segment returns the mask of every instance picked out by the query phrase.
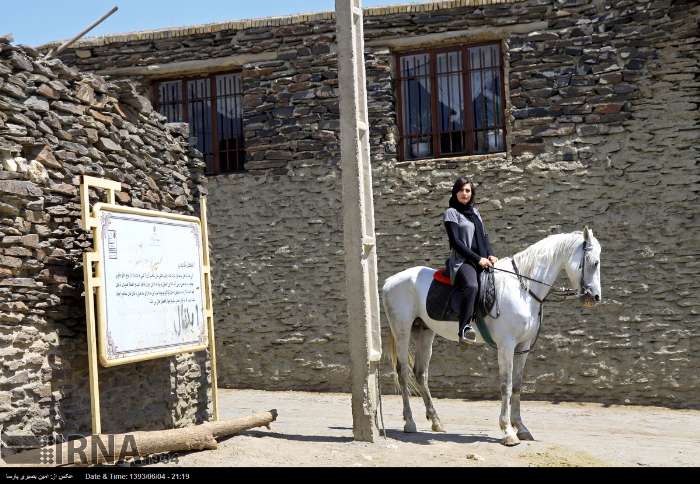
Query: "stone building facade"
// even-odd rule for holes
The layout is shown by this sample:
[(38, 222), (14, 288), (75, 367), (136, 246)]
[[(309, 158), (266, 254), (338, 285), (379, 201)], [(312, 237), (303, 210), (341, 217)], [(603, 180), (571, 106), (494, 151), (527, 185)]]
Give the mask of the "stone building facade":
[[(91, 419), (82, 263), (83, 252), (92, 248), (91, 235), (82, 229), (79, 188), (82, 174), (121, 182), (122, 191), (117, 194), (119, 204), (186, 214), (195, 214), (195, 203), (205, 190), (204, 164), (199, 154), (189, 149), (186, 125), (168, 125), (165, 118), (152, 110), (150, 103), (127, 81), (108, 82), (100, 76), (82, 73), (57, 59), (45, 60), (35, 51), (10, 44), (10, 38), (0, 38), (0, 423), (4, 445), (33, 444), (22, 438), (91, 433)], [(134, 429), (162, 429), (206, 420), (211, 411), (209, 361), (205, 351), (99, 370), (103, 432), (122, 432)], [(104, 201), (104, 194), (90, 193), (92, 202)]]
[[(442, 266), (449, 250), (441, 219), (454, 178), (468, 174), (478, 182), (478, 200), (497, 255), (510, 255), (552, 233), (568, 232), (590, 226), (602, 245), (603, 304), (590, 311), (572, 302), (547, 304), (541, 338), (527, 365), (525, 392), (532, 399), (577, 400), (700, 408), (698, 342), (698, 152), (698, 6), (695, 2), (562, 0), (482, 1), (463, 0), (365, 10), (365, 48), (380, 280), (413, 265)], [(155, 82), (175, 76), (231, 71), (241, 73), (246, 171), (209, 177), (210, 213), (219, 381), (224, 387), (340, 391), (349, 389), (349, 360), (345, 318), (335, 24), (332, 12), (86, 39), (61, 56), (65, 62), (81, 69), (139, 81), (145, 94)], [(500, 44), (504, 69), (505, 151), (490, 154), (414, 160), (400, 158), (396, 55), (421, 49), (488, 42)], [(454, 344), (436, 340), (430, 378), (434, 396), (497, 398), (496, 357), (488, 347), (461, 352)]]

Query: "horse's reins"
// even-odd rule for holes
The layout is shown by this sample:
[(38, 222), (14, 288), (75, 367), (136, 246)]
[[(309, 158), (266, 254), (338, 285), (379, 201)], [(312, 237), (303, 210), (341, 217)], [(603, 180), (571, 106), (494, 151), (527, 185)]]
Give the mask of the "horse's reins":
[[(567, 288), (563, 287), (559, 288), (556, 288), (552, 285), (536, 279), (520, 274), (517, 269), (514, 259), (512, 259), (514, 268), (515, 268), (516, 272), (511, 271), (504, 269), (496, 267), (491, 267), (486, 270), (491, 269), (516, 275), (520, 278), (529, 280), (551, 287), (556, 292), (564, 296), (568, 296), (575, 295), (575, 290), (571, 288)], [(539, 301), (539, 299), (535, 294), (530, 293), (535, 299)], [(523, 286), (524, 289), (528, 289), (527, 288)]]
[[(539, 304), (539, 309), (538, 313), (539, 323), (537, 333), (533, 342), (527, 350), (514, 352), (515, 355), (528, 353), (535, 345), (538, 339), (542, 327), (543, 313), (543, 305), (545, 301), (550, 294), (541, 299), (522, 281), (525, 279), (545, 285), (553, 289), (553, 285), (520, 274), (514, 257), (510, 257), (515, 272), (493, 266), (489, 269), (496, 270), (512, 274), (517, 276), (522, 289), (527, 291)], [(579, 269), (581, 269), (581, 294), (584, 294), (585, 280), (585, 260), (586, 252), (592, 249), (584, 238), (583, 247), (583, 255)], [(560, 295), (565, 296), (573, 295), (577, 292), (573, 289), (567, 288), (554, 288), (553, 290)]]

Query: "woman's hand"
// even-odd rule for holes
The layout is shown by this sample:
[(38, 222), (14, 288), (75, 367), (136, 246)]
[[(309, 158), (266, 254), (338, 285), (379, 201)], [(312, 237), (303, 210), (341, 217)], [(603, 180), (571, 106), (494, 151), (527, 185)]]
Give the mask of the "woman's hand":
[(499, 260), (496, 256), (490, 255), (492, 256), (488, 256), (489, 261), (493, 264), (495, 265), (495, 263)]
[(479, 265), (483, 268), (493, 267), (493, 266), (492, 262), (488, 259), (484, 258), (481, 258), (479, 261)]

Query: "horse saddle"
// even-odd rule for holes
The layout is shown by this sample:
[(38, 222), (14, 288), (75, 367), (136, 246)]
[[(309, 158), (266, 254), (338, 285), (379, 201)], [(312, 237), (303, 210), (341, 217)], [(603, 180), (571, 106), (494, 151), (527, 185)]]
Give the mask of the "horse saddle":
[[(449, 275), (445, 269), (436, 270), (427, 295), (426, 308), (429, 318), (438, 321), (458, 321), (462, 297), (461, 291), (451, 285)], [(481, 318), (490, 313), (496, 301), (495, 283), (492, 270), (484, 270), (480, 272), (478, 288), (473, 318)]]

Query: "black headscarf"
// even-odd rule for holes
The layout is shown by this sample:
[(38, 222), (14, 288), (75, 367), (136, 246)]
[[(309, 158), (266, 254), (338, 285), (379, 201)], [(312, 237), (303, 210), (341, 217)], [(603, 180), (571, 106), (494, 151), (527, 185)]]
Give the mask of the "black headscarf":
[(471, 249), (479, 255), (484, 258), (488, 257), (488, 245), (486, 241), (485, 232), (483, 225), (479, 217), (474, 211), (473, 203), (473, 195), (468, 204), (463, 204), (458, 201), (456, 194), (464, 184), (459, 185), (457, 182), (452, 191), (452, 195), (449, 201), (449, 206), (455, 209), (473, 223), (475, 227), (475, 231), (472, 243)]

